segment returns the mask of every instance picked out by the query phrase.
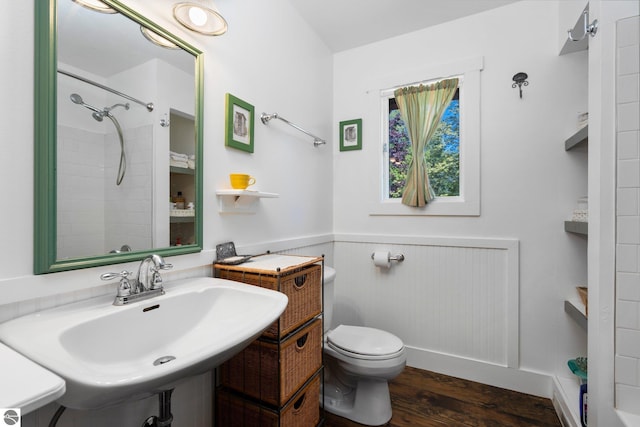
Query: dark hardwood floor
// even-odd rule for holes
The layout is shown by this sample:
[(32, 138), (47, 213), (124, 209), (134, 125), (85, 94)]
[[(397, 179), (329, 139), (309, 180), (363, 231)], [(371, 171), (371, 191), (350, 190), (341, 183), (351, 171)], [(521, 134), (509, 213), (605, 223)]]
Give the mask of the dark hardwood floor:
[[(387, 426), (394, 427), (416, 426), (421, 427), (463, 426), (510, 427), (562, 427), (550, 400), (477, 383), (414, 368), (406, 367), (402, 374), (390, 383), (390, 390), (392, 402), (393, 416)], [(361, 425), (325, 412), (325, 427), (357, 427)]]

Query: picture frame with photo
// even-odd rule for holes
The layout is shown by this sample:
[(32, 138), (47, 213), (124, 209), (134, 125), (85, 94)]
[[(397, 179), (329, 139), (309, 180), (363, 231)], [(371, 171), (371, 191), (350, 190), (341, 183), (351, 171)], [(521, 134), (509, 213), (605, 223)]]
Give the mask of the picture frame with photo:
[(341, 121), (339, 126), (340, 132), (340, 151), (362, 150), (362, 119), (353, 119), (355, 120)]
[(225, 125), (225, 145), (229, 147), (251, 153), (254, 153), (254, 117), (255, 115), (254, 106), (236, 97), (229, 93), (226, 94)]

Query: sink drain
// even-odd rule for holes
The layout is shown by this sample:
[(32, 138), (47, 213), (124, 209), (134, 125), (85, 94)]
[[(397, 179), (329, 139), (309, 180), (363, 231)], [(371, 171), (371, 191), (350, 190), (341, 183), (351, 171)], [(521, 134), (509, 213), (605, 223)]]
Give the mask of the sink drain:
[(155, 360), (153, 363), (154, 366), (158, 366), (169, 362), (177, 358), (173, 356), (164, 356)]

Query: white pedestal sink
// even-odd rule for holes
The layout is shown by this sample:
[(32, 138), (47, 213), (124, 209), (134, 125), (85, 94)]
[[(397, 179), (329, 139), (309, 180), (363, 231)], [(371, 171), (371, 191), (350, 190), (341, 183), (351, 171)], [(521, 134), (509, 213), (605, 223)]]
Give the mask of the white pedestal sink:
[(66, 393), (57, 400), (61, 405), (76, 409), (95, 409), (130, 400), (146, 397), (174, 387), (176, 383), (188, 377), (208, 371), (240, 351), (281, 315), (287, 304), (287, 298), (284, 294), (254, 286), (217, 278), (195, 278), (166, 283), (164, 295), (122, 306), (112, 306), (113, 296), (100, 297), (39, 312), (0, 324), (0, 340), (20, 353), (62, 377), (66, 383)]

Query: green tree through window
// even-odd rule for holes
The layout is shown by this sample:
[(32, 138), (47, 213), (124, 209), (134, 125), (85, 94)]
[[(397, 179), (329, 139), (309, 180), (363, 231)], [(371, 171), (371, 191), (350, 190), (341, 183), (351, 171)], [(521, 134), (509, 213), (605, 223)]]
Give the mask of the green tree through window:
[[(459, 127), (460, 123), (459, 106), (459, 89), (443, 115), (437, 131), (427, 145), (424, 155), (427, 165), (430, 182), (437, 197), (458, 196), (460, 183), (459, 176), (460, 171), (459, 164)], [(389, 199), (401, 198), (405, 184), (408, 167), (412, 157), (411, 146), (406, 128), (399, 111), (394, 98), (389, 98)]]

